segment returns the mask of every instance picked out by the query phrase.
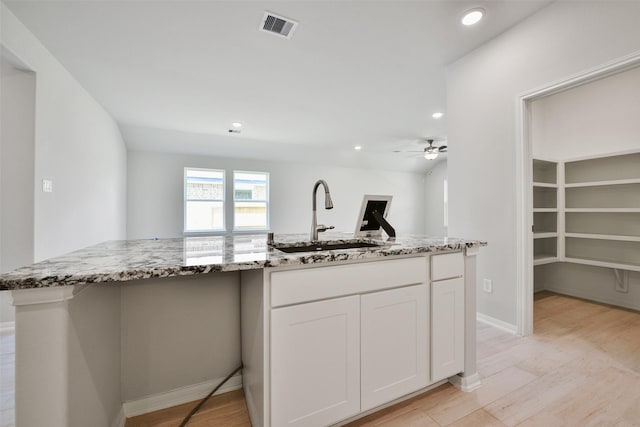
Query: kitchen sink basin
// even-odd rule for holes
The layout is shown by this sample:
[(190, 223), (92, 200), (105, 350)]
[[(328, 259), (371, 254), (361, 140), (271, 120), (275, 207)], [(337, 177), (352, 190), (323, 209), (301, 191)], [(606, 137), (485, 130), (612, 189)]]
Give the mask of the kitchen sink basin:
[(314, 252), (332, 250), (362, 248), (372, 248), (381, 246), (381, 244), (361, 241), (353, 241), (351, 242), (341, 242), (337, 243), (327, 242), (304, 242), (308, 244), (295, 243), (297, 244), (274, 244), (274, 248), (287, 253), (310, 252)]

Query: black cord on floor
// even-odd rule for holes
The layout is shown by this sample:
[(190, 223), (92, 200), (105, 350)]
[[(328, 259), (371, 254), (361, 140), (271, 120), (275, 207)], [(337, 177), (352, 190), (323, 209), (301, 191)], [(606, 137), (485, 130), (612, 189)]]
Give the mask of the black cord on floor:
[(180, 427), (185, 427), (188, 423), (190, 419), (206, 402), (214, 393), (232, 377), (243, 368), (242, 364), (237, 368), (223, 380), (204, 398), (199, 402), (197, 406), (193, 408), (190, 412), (184, 419), (180, 425)]

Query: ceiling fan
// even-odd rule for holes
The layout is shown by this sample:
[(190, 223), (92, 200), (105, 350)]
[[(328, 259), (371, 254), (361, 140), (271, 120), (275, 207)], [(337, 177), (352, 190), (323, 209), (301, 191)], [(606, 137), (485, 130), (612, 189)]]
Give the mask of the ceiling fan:
[(393, 152), (410, 152), (423, 153), (425, 159), (429, 160), (433, 160), (437, 158), (439, 153), (444, 153), (448, 150), (446, 145), (434, 146), (433, 144), (436, 140), (436, 138), (427, 138), (423, 140), (429, 145), (420, 151), (412, 150), (396, 150)]

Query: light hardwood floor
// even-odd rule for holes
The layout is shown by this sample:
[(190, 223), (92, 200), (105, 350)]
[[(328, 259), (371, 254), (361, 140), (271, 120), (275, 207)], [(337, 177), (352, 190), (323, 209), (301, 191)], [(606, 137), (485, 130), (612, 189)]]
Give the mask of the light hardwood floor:
[(15, 388), (15, 336), (13, 330), (0, 330), (0, 427), (14, 427)]
[[(532, 337), (521, 338), (480, 323), (478, 327), (478, 366), (483, 382), (482, 387), (472, 393), (463, 393), (448, 384), (349, 424), (348, 427), (373, 426), (397, 427), (480, 426), (538, 426), (547, 427), (570, 426), (640, 426), (640, 313), (588, 302), (547, 292), (536, 294), (534, 314), (536, 331)], [(241, 390), (213, 397), (191, 421), (188, 427), (251, 427)], [(189, 403), (127, 420), (126, 427), (175, 427), (196, 403)], [(12, 382), (8, 383), (3, 375), (0, 427), (13, 420), (13, 406), (6, 407), (13, 399)], [(13, 369), (11, 336), (0, 336), (4, 341), (1, 368), (5, 374)]]
[[(478, 364), (483, 386), (472, 393), (464, 393), (448, 384), (349, 424), (348, 427), (373, 426), (397, 427), (480, 426), (541, 426), (546, 427), (569, 426), (640, 426), (640, 313), (545, 292), (536, 294), (534, 313), (534, 335), (526, 338), (518, 337), (484, 324), (478, 323)], [(208, 404), (204, 412), (194, 417), (190, 427), (250, 426), (241, 391), (215, 397), (221, 402)], [(194, 404), (185, 405), (128, 420), (127, 427), (155, 426), (178, 426), (182, 418)]]

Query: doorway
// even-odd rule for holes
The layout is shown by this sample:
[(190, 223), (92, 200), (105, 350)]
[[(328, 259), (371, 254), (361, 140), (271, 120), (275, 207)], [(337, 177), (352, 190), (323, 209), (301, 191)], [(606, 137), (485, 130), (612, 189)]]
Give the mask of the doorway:
[[(621, 74), (640, 65), (640, 54), (635, 54), (603, 65), (556, 83), (550, 84), (543, 88), (523, 94), (518, 97), (519, 110), (517, 115), (518, 135), (517, 153), (518, 179), (518, 258), (517, 313), (518, 333), (525, 336), (533, 333), (533, 306), (535, 283), (534, 269), (541, 265), (557, 263), (564, 264), (567, 259), (566, 244), (571, 245), (570, 255), (577, 245), (573, 237), (567, 238), (565, 230), (565, 217), (568, 213), (563, 211), (565, 202), (565, 181), (564, 158), (567, 152), (560, 152), (556, 158), (538, 159), (550, 163), (562, 164), (556, 167), (556, 177), (546, 177), (543, 181), (536, 181), (539, 185), (534, 187), (534, 163), (535, 155), (540, 153), (540, 147), (535, 147), (536, 137), (540, 137), (540, 106), (555, 103), (554, 95), (562, 96), (589, 83), (597, 83), (609, 77)], [(545, 234), (536, 236), (534, 213), (552, 214), (544, 220), (538, 219), (538, 233)], [(584, 196), (576, 193), (580, 191), (571, 190), (572, 203)], [(604, 151), (591, 150), (586, 153), (593, 155), (604, 155)], [(612, 150), (608, 154), (615, 154), (616, 147), (608, 147), (600, 145), (602, 149)], [(584, 147), (575, 147), (570, 144), (567, 149), (572, 149), (574, 153)], [(624, 154), (633, 150), (624, 150), (618, 147), (618, 151)], [(553, 165), (545, 164), (547, 171), (553, 169)], [(541, 263), (537, 261), (544, 257), (548, 262)], [(551, 220), (555, 211), (556, 223)], [(540, 179), (539, 169), (536, 178)], [(541, 270), (538, 275), (546, 273)], [(640, 151), (640, 147), (636, 147), (636, 151)]]

